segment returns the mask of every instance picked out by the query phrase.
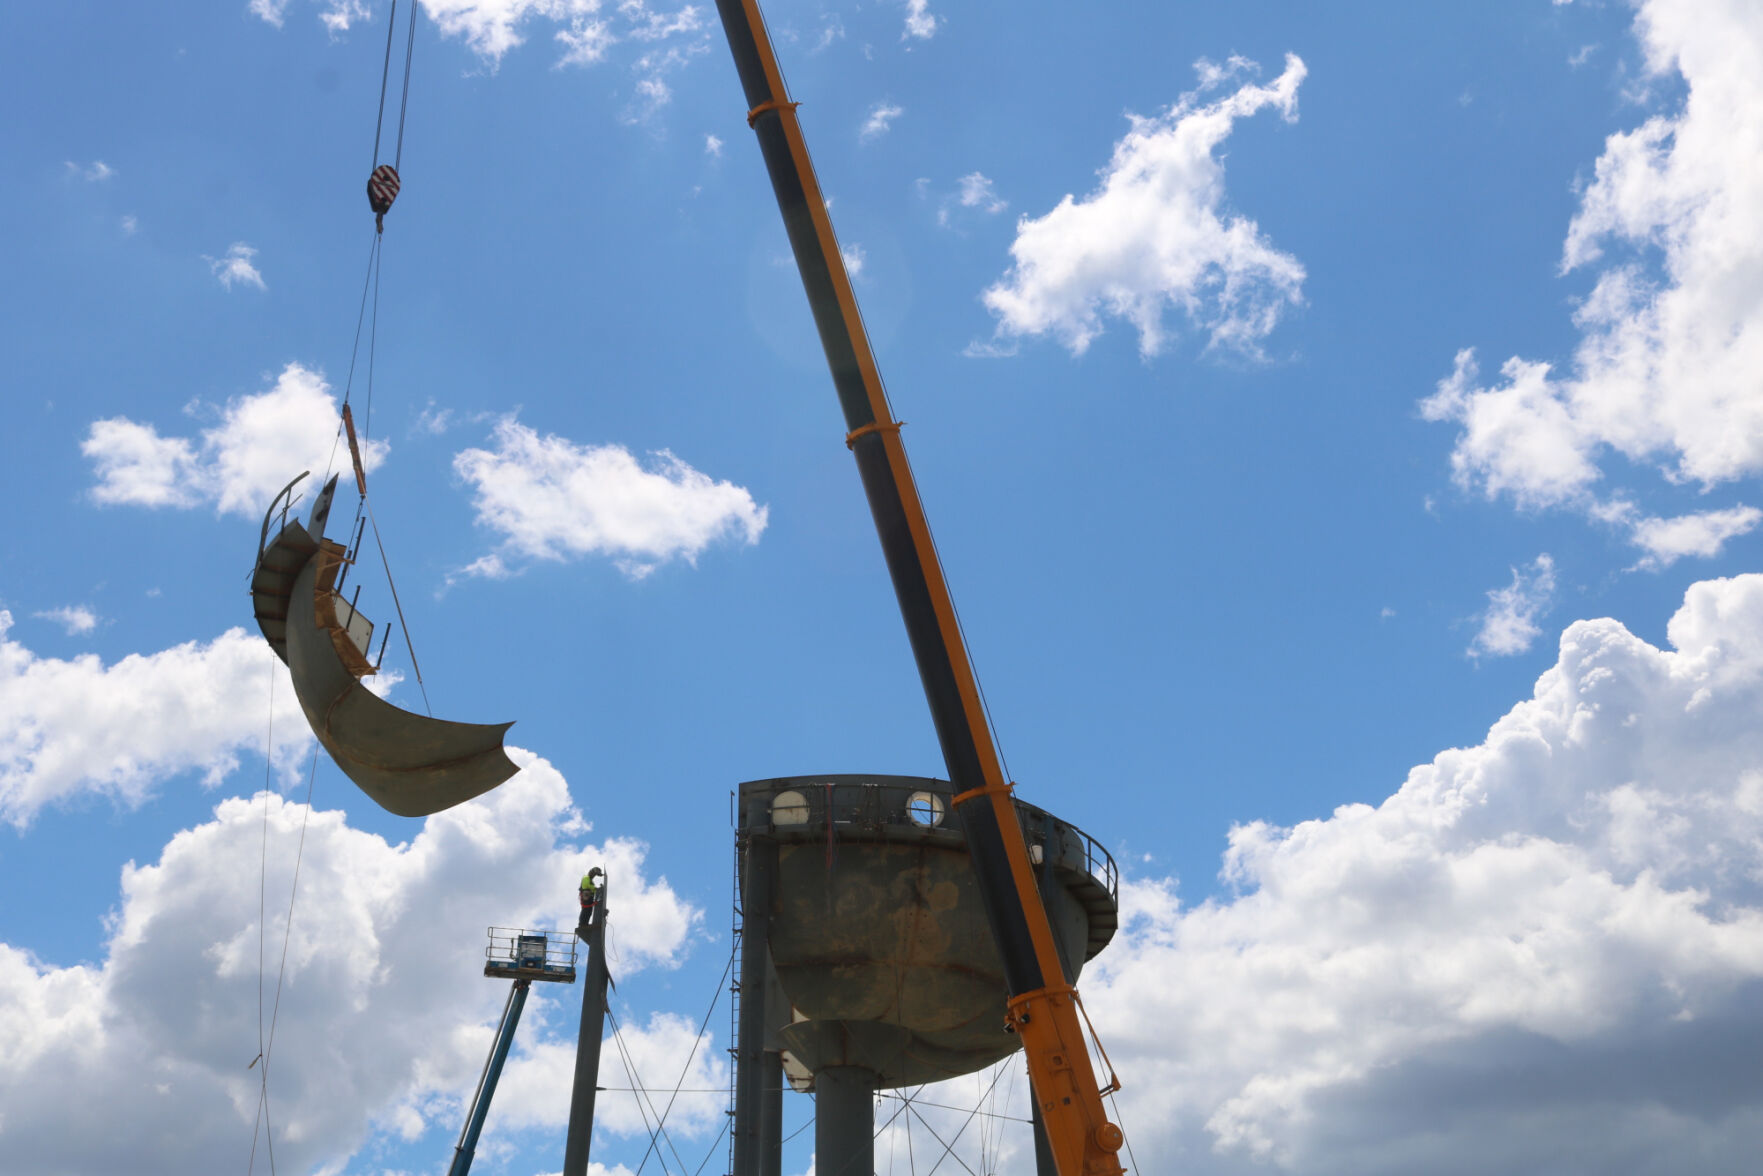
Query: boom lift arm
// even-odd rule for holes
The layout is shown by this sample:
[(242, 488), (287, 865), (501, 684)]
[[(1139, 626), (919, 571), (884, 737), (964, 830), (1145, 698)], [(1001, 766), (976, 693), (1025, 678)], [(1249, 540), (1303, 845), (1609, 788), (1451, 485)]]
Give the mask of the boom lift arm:
[(1033, 1088), (1060, 1176), (1118, 1176), (1122, 1132), (1108, 1120), (1082, 1033), (1077, 991), (1065, 975), (1001, 763), (990, 736), (976, 681), (899, 434), (873, 357), (800, 127), (755, 0), (716, 0), (759, 141), (849, 430), (845, 442), (853, 452), (885, 555), (961, 815), (982, 900), (1002, 960), (1009, 991), (1007, 1023), (1022, 1038)]

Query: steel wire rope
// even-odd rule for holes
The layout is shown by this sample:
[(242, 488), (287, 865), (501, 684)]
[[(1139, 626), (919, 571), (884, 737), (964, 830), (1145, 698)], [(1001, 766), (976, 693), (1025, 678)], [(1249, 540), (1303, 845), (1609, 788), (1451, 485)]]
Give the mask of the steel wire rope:
[[(663, 1124), (682, 1090), (684, 1081), (701, 1043), (710, 1018), (721, 1000), (723, 985), (730, 975), (735, 954), (732, 947), (723, 972), (714, 987), (711, 1003), (700, 1023), (692, 1048), (684, 1065), (666, 1107), (659, 1115), (659, 1122)], [(646, 1150), (643, 1163), (647, 1159)], [(672, 1147), (671, 1137), (668, 1145)], [(685, 1165), (681, 1159), (682, 1170)], [(676, 1150), (676, 1159), (680, 1158)]]
[[(276, 1172), (273, 1145), (269, 1076), (279, 1016), (279, 1009), (284, 982), (287, 952), (298, 891), (298, 883), (303, 857), (304, 843), (310, 815), (318, 752), (315, 745), (309, 765), (308, 789), (304, 807), (290, 891), (288, 911), (284, 924), (284, 936), (278, 967), (278, 974), (271, 1014), (268, 1035), (261, 1052), (259, 1109), (271, 1176)], [(254, 1169), (256, 1137), (254, 1128), (253, 1148), (248, 1165), (248, 1176)]]
[[(1006, 1113), (993, 1111), (977, 1111), (971, 1107), (927, 1101), (915, 1096), (907, 1097), (884, 1091), (879, 1093), (880, 1097), (894, 1101), (910, 1101), (913, 1106), (946, 1110), (976, 1114), (980, 1118), (1009, 1123), (1032, 1124), (1032, 1119)], [(902, 1112), (896, 1111), (895, 1116)]]
[[(928, 1176), (933, 1176), (945, 1160), (952, 1157), (972, 1176), (974, 1171), (954, 1151), (954, 1146), (974, 1119), (980, 1108), (976, 1105), (950, 1140), (945, 1142), (942, 1138), (915, 1107), (911, 1111), (939, 1143), (944, 1143), (944, 1153), (932, 1167)], [(1003, 1073), (1001, 1068), (994, 1076), (987, 1092), (988, 1096), (996, 1086)]]
[(666, 1162), (657, 1145), (658, 1138), (666, 1140), (668, 1147), (679, 1164), (682, 1176), (685, 1169), (685, 1164), (659, 1116), (654, 1127), (649, 1128), (649, 1114), (655, 1111), (653, 1100), (647, 1100), (647, 1110), (644, 1105), (649, 1088), (645, 1085), (636, 1069), (634, 1059), (622, 1035), (622, 1028), (616, 1015), (609, 1008), (607, 1015), (613, 1025), (615, 1045), (619, 1052), (623, 1064), (636, 1092), (634, 1096), (642, 1114), (645, 1127), (650, 1133), (650, 1143), (637, 1170), (639, 1176), (646, 1166), (648, 1156), (653, 1152), (666, 1175)]
[(380, 141), (384, 117), (384, 108), (389, 72), (390, 55), (395, 31), (397, 0), (392, 0), (389, 17), (384, 61), (382, 69), (382, 81), (375, 127), (375, 138), (370, 170), (378, 165)]
[[(247, 1068), (248, 1072), (264, 1059), (264, 992), (266, 933), (267, 840), (269, 813), (269, 796), (273, 774), (273, 724), (276, 677), (274, 670), (275, 658), (273, 648), (271, 652), (265, 751), (265, 781), (263, 791), (262, 824), (260, 852), (259, 923), (259, 969), (257, 981), (257, 1008), (258, 1052)], [(267, 1090), (263, 1083), (265, 1071), (260, 1076), (260, 1099), (254, 1119), (252, 1146), (248, 1161), (248, 1173), (253, 1169), (257, 1145), (267, 1101)]]
[(394, 171), (398, 170), (401, 164), (401, 155), (408, 101), (417, 13), (417, 6), (413, 0), (409, 18), (403, 86), (400, 109), (398, 137), (395, 150)]

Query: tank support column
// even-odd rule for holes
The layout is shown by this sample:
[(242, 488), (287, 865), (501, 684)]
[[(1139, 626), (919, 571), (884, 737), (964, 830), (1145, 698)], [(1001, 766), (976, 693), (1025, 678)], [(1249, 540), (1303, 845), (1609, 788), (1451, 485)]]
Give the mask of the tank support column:
[(605, 928), (607, 916), (609, 882), (602, 881), (597, 904), (591, 913), (587, 937), (587, 956), (582, 1009), (569, 1118), (563, 1176), (585, 1176), (588, 1167), (597, 1089), (599, 1063), (604, 1030), (608, 973), (605, 952)]
[(1056, 1164), (1046, 1132), (1045, 1123), (1038, 1100), (1031, 1096), (1030, 1101), (1035, 1150), (1036, 1176), (1059, 1176)]
[(530, 987), (530, 980), (523, 978), (513, 982), (494, 1044), (476, 1093), (466, 1127), (456, 1148), (449, 1176), (466, 1176), (470, 1168), (478, 1141)]
[(737, 1041), (733, 1168), (735, 1176), (765, 1176), (777, 1170), (762, 1167), (768, 1152), (781, 1152), (781, 1141), (775, 1145), (765, 1138), (764, 1127), (775, 1119), (781, 1125), (781, 1091), (775, 1097), (779, 1108), (773, 1117), (767, 1104), (767, 1088), (775, 1083), (781, 1086), (781, 1064), (765, 1064), (778, 1055), (766, 1053), (769, 934), (778, 845), (766, 834), (771, 822), (767, 797), (757, 796), (748, 801), (742, 862), (741, 918), (742, 922), (741, 967), (738, 980), (741, 1002)]
[(815, 1176), (874, 1176), (874, 1097), (879, 1077), (872, 1071), (856, 1066), (827, 1066), (814, 1075), (815, 1111)]
[(760, 1176), (781, 1176), (782, 1113), (783, 1073), (781, 1052), (767, 1051), (761, 1055), (760, 1152)]

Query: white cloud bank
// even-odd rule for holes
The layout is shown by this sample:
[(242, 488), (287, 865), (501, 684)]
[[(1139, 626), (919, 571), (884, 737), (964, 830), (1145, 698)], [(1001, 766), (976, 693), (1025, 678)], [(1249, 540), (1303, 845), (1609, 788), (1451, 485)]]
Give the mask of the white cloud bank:
[(1668, 627), (1670, 649), (1654, 648), (1611, 619), (1575, 622), (1561, 637), (1559, 660), (1477, 746), (1442, 752), (1378, 807), (1354, 804), (1288, 829), (1256, 822), (1233, 829), (1223, 874), (1239, 895), (1183, 909), (1171, 880), (1127, 884), (1123, 934), (1082, 978), (1088, 1006), (1126, 1083), (1125, 1117), (1139, 1157), (1159, 1156), (1191, 1173), (1427, 1174), (1557, 1172), (1671, 1176), (1752, 1172), (1763, 1123), (1763, 811), (1763, 574), (1694, 584)]
[(1203, 98), (1257, 70), (1255, 64), (1235, 57), (1225, 66), (1199, 62), (1200, 87), (1154, 118), (1129, 115), (1131, 129), (1115, 146), (1098, 188), (1080, 200), (1067, 195), (1045, 216), (1019, 218), (1010, 269), (982, 297), (998, 321), (994, 339), (969, 348), (971, 354), (1007, 353), (1019, 337), (1051, 335), (1075, 354), (1082, 354), (1103, 330), (1103, 315), (1121, 317), (1138, 330), (1141, 354), (1156, 356), (1166, 344), (1165, 310), (1173, 306), (1208, 337), (1208, 347), (1254, 355), (1287, 307), (1300, 304), (1305, 270), (1295, 258), (1276, 249), (1252, 220), (1226, 210), (1223, 164), (1217, 153), (1239, 120), (1271, 107), (1289, 122), (1297, 118), (1297, 91), (1307, 72), (1297, 56), (1288, 55), (1282, 75), (1266, 86), (1243, 82), (1227, 95), (1206, 103)]
[[(334, 1171), (376, 1134), (412, 1140), (437, 1125), (435, 1153), (446, 1150), (487, 1052), (505, 989), (481, 977), (485, 926), (573, 925), (575, 899), (567, 880), (600, 863), (617, 886), (613, 919), (625, 971), (677, 962), (702, 914), (644, 871), (644, 846), (621, 838), (581, 847), (566, 839), (585, 831), (562, 776), (539, 756), (509, 748), (522, 772), (487, 796), (413, 824), (409, 840), (396, 844), (349, 826), (343, 811), (318, 809), (307, 827), (270, 1074), (277, 1166), (293, 1172)], [(102, 962), (59, 967), (0, 943), (0, 1130), (6, 1171), (52, 1174), (89, 1172), (174, 1173), (244, 1169), (257, 1105), (258, 993), (259, 911), (256, 886), (266, 810), (263, 797), (223, 800), (211, 820), (172, 837), (155, 864), (124, 866), (120, 904)], [(268, 796), (269, 987), (272, 994), (303, 807)], [(523, 1040), (544, 1049), (549, 1039), (529, 1031), (544, 1018), (530, 1014)], [(349, 800), (363, 803), (352, 787), (331, 776)], [(498, 1117), (519, 1104), (505, 1096), (497, 1101)]]
[(767, 523), (768, 509), (755, 503), (749, 491), (726, 481), (714, 481), (664, 449), (651, 455), (647, 464), (619, 445), (580, 446), (561, 436), (540, 434), (510, 417), (496, 425), (493, 449), (469, 448), (454, 457), (454, 471), (473, 488), (477, 522), (503, 536), (499, 549), (468, 566), (466, 573), (496, 577), (511, 574), (510, 558), (559, 561), (589, 555), (610, 555), (627, 575), (639, 579), (675, 557), (691, 563), (712, 543), (728, 540), (756, 544)]
[(1568, 370), (1513, 356), (1502, 365), (1498, 379), (1481, 385), (1472, 350), (1459, 353), (1453, 373), (1421, 407), (1425, 417), (1462, 426), (1451, 458), (1455, 480), (1491, 499), (1509, 496), (1520, 508), (1565, 507), (1618, 527), (1656, 567), (1688, 555), (1716, 555), (1729, 539), (1755, 529), (1763, 514), (1743, 506), (1671, 518), (1652, 517), (1633, 504), (1631, 491), (1599, 492), (1616, 456), (1626, 471), (1655, 466), (1666, 481), (1712, 487), (1763, 472), (1763, 250), (1763, 9), (1741, 0), (1640, 0), (1635, 27), (1653, 77), (1680, 76), (1688, 92), (1680, 106), (1608, 138), (1567, 233), (1561, 269), (1596, 272), (1595, 286), (1574, 316), (1582, 335)]
[(93, 654), (66, 660), (39, 656), (10, 636), (12, 614), (0, 609), (0, 819), (22, 829), (45, 807), (85, 797), (104, 797), (129, 807), (143, 802), (165, 778), (194, 771), (211, 787), (237, 767), (242, 753), (263, 753), (273, 672), (277, 766), (286, 777), (311, 743), (284, 667), (259, 636), (234, 627), (211, 642), (188, 642), (150, 654), (132, 654), (108, 666)]
[[(98, 478), (91, 495), (99, 504), (190, 507), (213, 502), (218, 512), (260, 517), (278, 491), (304, 469), (319, 477), (336, 458), (340, 411), (322, 374), (290, 362), (268, 390), (231, 400), (219, 412), (220, 422), (196, 439), (162, 436), (154, 426), (119, 417), (95, 421), (80, 449), (94, 464)], [(389, 448), (383, 441), (363, 441), (363, 461), (370, 472), (379, 466)], [(349, 456), (345, 447), (339, 453), (346, 469)]]

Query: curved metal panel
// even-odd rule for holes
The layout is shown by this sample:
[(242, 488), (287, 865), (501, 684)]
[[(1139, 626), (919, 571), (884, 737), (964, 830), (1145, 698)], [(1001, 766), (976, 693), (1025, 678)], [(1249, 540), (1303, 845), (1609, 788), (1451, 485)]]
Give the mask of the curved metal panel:
[(328, 632), (317, 624), (315, 597), (318, 558), (309, 559), (293, 581), (285, 625), (287, 661), (298, 700), (314, 732), (341, 770), (371, 798), (397, 816), (426, 816), (478, 796), (513, 776), (519, 770), (502, 749), (502, 737), (511, 724), (472, 724), (440, 720), (399, 709), (368, 691), (346, 669)]

